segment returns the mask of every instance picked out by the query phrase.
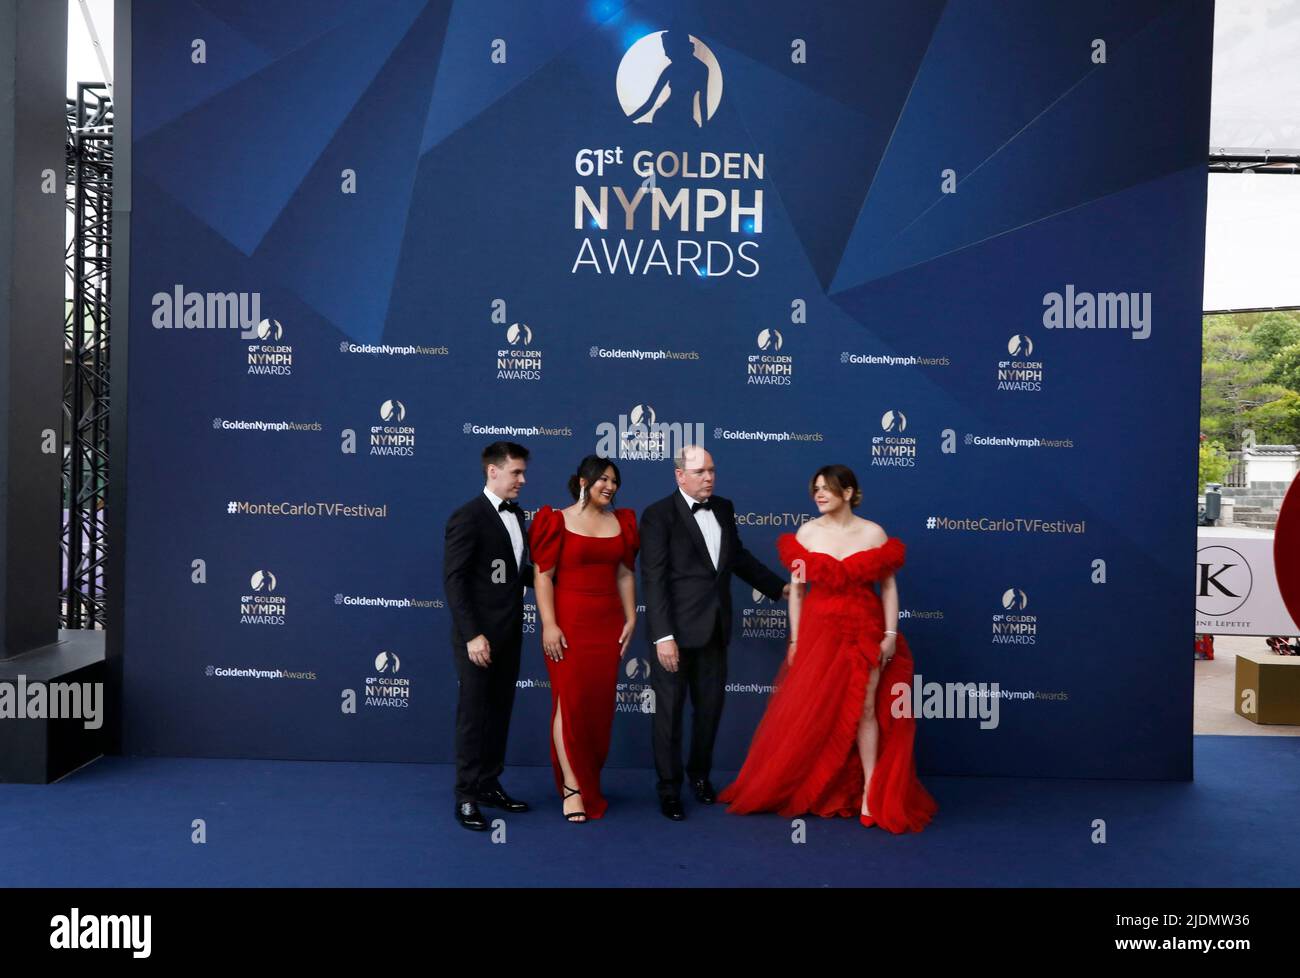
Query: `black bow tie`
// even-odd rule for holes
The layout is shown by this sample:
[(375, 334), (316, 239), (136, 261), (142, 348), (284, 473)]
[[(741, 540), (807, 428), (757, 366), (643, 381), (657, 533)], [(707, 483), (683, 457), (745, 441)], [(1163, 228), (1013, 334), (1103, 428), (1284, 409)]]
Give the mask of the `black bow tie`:
[(711, 510), (711, 499), (700, 502), (693, 502), (691, 506), (691, 513), (694, 514), (700, 509)]
[(519, 508), (518, 504), (508, 500), (504, 500), (499, 504), (498, 509), (499, 512), (503, 511), (518, 512), (520, 508)]

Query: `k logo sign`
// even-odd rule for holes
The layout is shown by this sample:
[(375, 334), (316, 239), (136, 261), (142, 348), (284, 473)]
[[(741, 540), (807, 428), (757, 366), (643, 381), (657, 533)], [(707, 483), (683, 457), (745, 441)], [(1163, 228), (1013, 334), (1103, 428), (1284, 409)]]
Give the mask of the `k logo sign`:
[(1245, 603), (1253, 589), (1253, 576), (1249, 562), (1240, 552), (1227, 546), (1215, 545), (1199, 549), (1197, 554), (1196, 609), (1199, 614), (1218, 617), (1233, 613)]
[(696, 37), (679, 30), (663, 30), (643, 36), (626, 51), (619, 66), (616, 79), (617, 94), (623, 111), (634, 123), (661, 124), (680, 127), (699, 128), (714, 116), (720, 102), (722, 91), (722, 72), (711, 50)]

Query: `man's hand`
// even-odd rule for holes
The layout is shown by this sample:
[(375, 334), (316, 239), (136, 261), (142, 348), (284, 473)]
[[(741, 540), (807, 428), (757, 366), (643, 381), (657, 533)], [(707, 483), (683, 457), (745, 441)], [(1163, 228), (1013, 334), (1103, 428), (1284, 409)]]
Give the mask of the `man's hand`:
[(485, 635), (479, 634), (467, 644), (468, 657), (472, 663), (482, 668), (488, 667), (490, 663), (490, 645)]
[(669, 672), (677, 672), (679, 667), (679, 648), (674, 638), (656, 643), (656, 650), (659, 661), (662, 667)]
[(783, 599), (788, 599), (790, 594), (791, 587), (790, 583), (785, 583), (783, 587), (782, 595)]

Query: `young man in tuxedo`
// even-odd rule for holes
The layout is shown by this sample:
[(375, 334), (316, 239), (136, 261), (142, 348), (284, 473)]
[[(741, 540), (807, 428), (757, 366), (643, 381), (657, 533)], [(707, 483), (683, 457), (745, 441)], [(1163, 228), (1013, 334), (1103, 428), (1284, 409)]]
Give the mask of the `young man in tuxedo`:
[(520, 664), (524, 589), (533, 585), (533, 566), (529, 558), (523, 513), (516, 501), (524, 482), (529, 451), (517, 443), (500, 441), (486, 447), (481, 457), (486, 482), (482, 491), (452, 514), (445, 527), (444, 564), (445, 594), (452, 617), (452, 645), (459, 681), (456, 729), (456, 817), (461, 825), (477, 832), (490, 826), (478, 807), (482, 805), (514, 812), (528, 811), (528, 805), (507, 795), (498, 779), (503, 770), (509, 722)]
[(683, 714), (688, 693), (693, 707), (691, 746), (685, 770), (698, 801), (712, 805), (716, 794), (709, 780), (713, 748), (725, 695), (727, 647), (731, 632), (731, 573), (775, 600), (789, 593), (787, 584), (743, 547), (735, 524), (733, 503), (713, 493), (716, 474), (711, 454), (699, 446), (687, 446), (674, 456), (677, 491), (648, 507), (641, 518), (642, 585), (647, 617), (647, 636), (655, 647), (650, 659), (651, 683), (654, 692), (653, 745), (662, 814), (675, 821), (685, 818), (681, 803)]

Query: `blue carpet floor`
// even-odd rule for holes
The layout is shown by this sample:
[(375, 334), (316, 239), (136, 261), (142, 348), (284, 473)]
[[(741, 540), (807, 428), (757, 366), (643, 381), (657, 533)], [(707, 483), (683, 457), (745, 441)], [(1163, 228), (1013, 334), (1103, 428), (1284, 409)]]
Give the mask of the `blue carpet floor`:
[[(688, 820), (673, 824), (658, 814), (650, 771), (607, 770), (608, 816), (584, 826), (563, 821), (548, 768), (510, 768), (504, 780), (510, 792), (535, 804), (533, 812), (507, 818), (504, 844), (462, 829), (452, 820), (451, 768), (431, 765), (138, 758), (105, 758), (52, 786), (0, 785), (0, 886), (413, 886), (432, 885), (1011, 886), (1290, 886), (1300, 880), (1300, 836), (1293, 830), (1300, 807), (1300, 738), (1199, 736), (1195, 740), (1195, 783), (928, 777), (924, 780), (941, 805), (936, 821), (920, 835), (896, 836), (843, 819), (807, 821), (806, 843), (794, 843), (790, 821), (774, 816), (734, 816), (687, 801)], [(206, 820), (207, 844), (191, 843), (192, 820)], [(1105, 819), (1107, 844), (1091, 842), (1093, 819)]]

